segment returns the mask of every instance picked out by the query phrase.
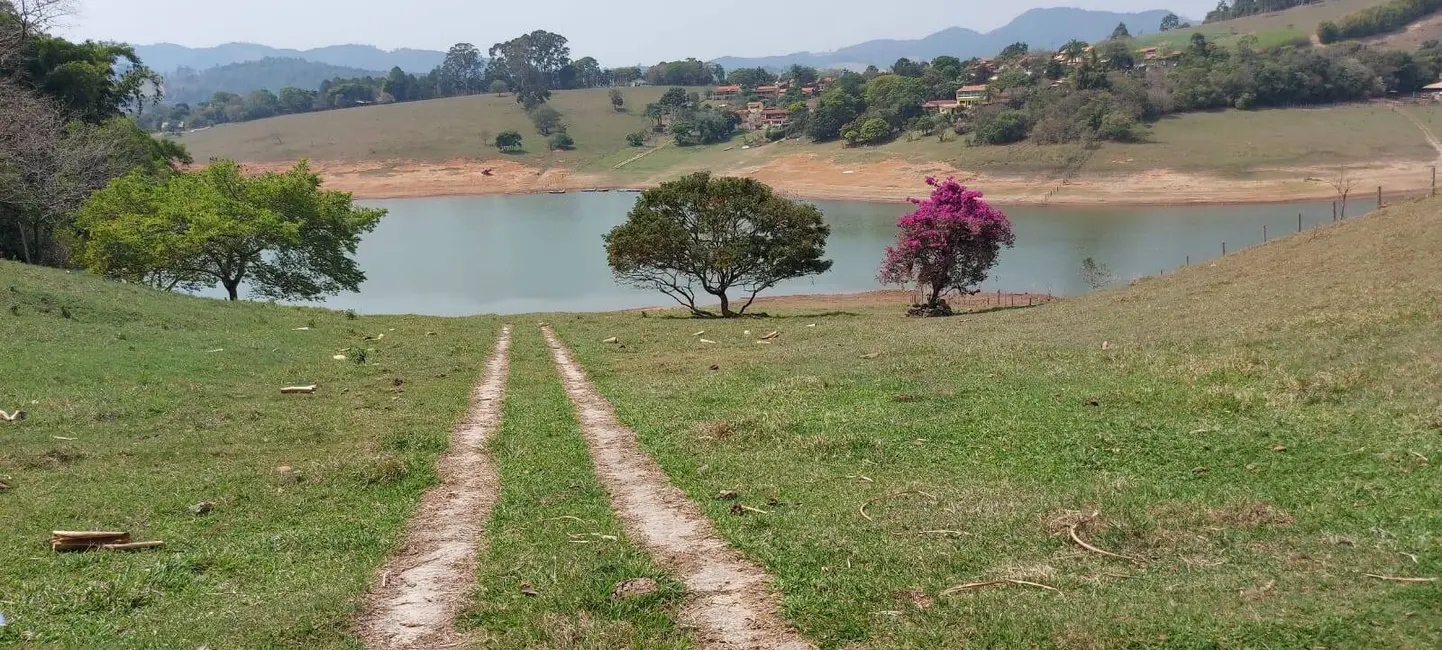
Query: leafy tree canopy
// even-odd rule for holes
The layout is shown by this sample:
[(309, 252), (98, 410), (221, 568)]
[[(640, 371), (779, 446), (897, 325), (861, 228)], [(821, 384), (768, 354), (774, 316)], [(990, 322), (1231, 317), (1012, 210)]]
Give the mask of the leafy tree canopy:
[[(776, 196), (770, 187), (753, 179), (720, 177), (702, 171), (643, 192), (623, 224), (610, 231), (604, 238), (610, 267), (618, 280), (643, 289), (654, 289), (678, 301), (699, 316), (716, 316), (696, 303), (708, 294), (720, 300), (720, 317), (734, 317), (744, 314), (759, 293), (785, 280), (824, 273), (833, 263), (822, 259), (829, 231), (818, 208)], [(740, 309), (733, 309), (730, 294), (734, 290), (746, 297)]]

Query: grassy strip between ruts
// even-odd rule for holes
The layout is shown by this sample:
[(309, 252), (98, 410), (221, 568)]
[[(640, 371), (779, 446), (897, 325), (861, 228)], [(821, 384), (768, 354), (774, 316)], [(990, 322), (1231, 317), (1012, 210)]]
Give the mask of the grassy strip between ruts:
[[(674, 620), (683, 594), (682, 585), (655, 567), (646, 554), (627, 538), (611, 511), (608, 497), (598, 484), (573, 409), (563, 391), (549, 351), (535, 326), (515, 327), (509, 381), (500, 433), (489, 446), (500, 471), (501, 495), (487, 528), (488, 547), (479, 560), (479, 584), (473, 605), (461, 616), (458, 627), (472, 629), (481, 647), (583, 649), (692, 647)], [(612, 597), (614, 587), (625, 580), (652, 578), (659, 589), (651, 595)]]
[[(730, 542), (778, 578), (785, 614), (827, 648), (1050, 647), (1279, 647), (1426, 648), (1442, 646), (1442, 583), (1392, 580), (1442, 577), (1442, 493), (1437, 490), (1442, 454), (1442, 293), (1437, 201), (1406, 204), (1369, 217), (1262, 246), (1159, 280), (1041, 307), (931, 320), (906, 320), (897, 307), (852, 306), (840, 313), (774, 306), (772, 319), (720, 322), (620, 314), (556, 316), (555, 328), (677, 485), (699, 502)], [(757, 512), (734, 514), (716, 493), (733, 490)], [(1086, 551), (1070, 538), (1073, 525), (1079, 539), (1132, 560)], [(1009, 579), (1047, 585), (1059, 592), (1008, 581), (952, 591), (951, 586)], [(755, 340), (773, 329), (782, 334), (767, 345)]]
[[(0, 646), (79, 648), (358, 648), (349, 628), (360, 599), (385, 554), (394, 548), (422, 490), (436, 482), (433, 466), (468, 404), (469, 391), (496, 339), (493, 318), (351, 317), (322, 310), (179, 297), (73, 274), (0, 261), (0, 329), (7, 337), (0, 369), (0, 408), (27, 410), (24, 422), (0, 424), (0, 498), (0, 608), (9, 622), (0, 628)], [(51, 530), (127, 530), (138, 540), (165, 540), (163, 550), (55, 554), (46, 545)], [(280, 395), (282, 385), (319, 384), (314, 395)]]

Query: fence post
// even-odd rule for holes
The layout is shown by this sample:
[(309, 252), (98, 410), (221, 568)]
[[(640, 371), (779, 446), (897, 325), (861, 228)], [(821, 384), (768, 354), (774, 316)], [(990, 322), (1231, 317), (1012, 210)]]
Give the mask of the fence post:
[(1332, 217), (1334, 222), (1337, 221), (1338, 217), (1337, 202), (1333, 200), (1332, 205)]
[(1302, 213), (1299, 213), (1298, 218), (1298, 227), (1297, 231), (1298, 233), (1302, 232), (1303, 226), (1303, 217)]
[(1431, 185), (1430, 196), (1435, 197), (1437, 193), (1436, 183), (1437, 177), (1437, 170), (1436, 166), (1432, 166), (1431, 171)]
[(1222, 254), (1224, 257), (1227, 253), (1226, 252), (1226, 242), (1222, 240), (1221, 245)]
[(1377, 189), (1377, 207), (1379, 208), (1383, 207), (1382, 187), (1379, 185)]
[(1186, 261), (1185, 265), (1188, 266), (1190, 265), (1190, 257), (1188, 254), (1186, 257)]
[(1269, 241), (1268, 230), (1268, 226), (1264, 224), (1263, 229), (1264, 239), (1264, 243), (1268, 242)]

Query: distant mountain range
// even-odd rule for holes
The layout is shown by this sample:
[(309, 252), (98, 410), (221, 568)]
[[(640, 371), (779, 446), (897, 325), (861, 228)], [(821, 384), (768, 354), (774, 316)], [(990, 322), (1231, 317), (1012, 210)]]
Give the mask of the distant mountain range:
[(964, 58), (993, 56), (1010, 44), (1024, 41), (1034, 48), (1054, 49), (1074, 39), (1092, 42), (1109, 37), (1119, 23), (1125, 23), (1133, 36), (1159, 31), (1162, 18), (1173, 12), (1158, 10), (1136, 13), (1120, 13), (1069, 8), (1045, 8), (1028, 10), (1005, 26), (986, 33), (960, 27), (952, 27), (918, 40), (875, 40), (822, 53), (802, 52), (779, 56), (757, 57), (722, 57), (713, 61), (729, 70), (758, 67), (780, 69), (796, 64), (822, 68), (861, 68), (871, 64), (884, 68), (903, 57), (915, 60), (930, 60), (943, 54)]
[(182, 67), (199, 71), (215, 67), (268, 59), (301, 59), (312, 62), (360, 70), (387, 71), (397, 66), (410, 73), (425, 74), (441, 64), (445, 56), (444, 52), (427, 50), (403, 49), (388, 51), (369, 45), (337, 45), (307, 50), (281, 49), (250, 43), (229, 43), (209, 48), (193, 48), (167, 43), (136, 46), (137, 54), (147, 66), (163, 74), (169, 74)]
[(171, 103), (194, 103), (211, 98), (218, 90), (243, 95), (255, 90), (265, 89), (276, 93), (288, 85), (315, 91), (323, 81), (338, 78), (353, 78), (369, 76), (382, 77), (387, 73), (382, 70), (367, 70), (291, 58), (268, 57), (260, 60), (229, 64), (198, 70), (190, 69), (178, 70), (165, 74), (165, 100)]

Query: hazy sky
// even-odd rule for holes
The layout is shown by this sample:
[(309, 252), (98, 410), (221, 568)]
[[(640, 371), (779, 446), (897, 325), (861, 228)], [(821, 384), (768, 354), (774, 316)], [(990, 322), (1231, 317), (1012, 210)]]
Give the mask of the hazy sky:
[[(455, 42), (470, 42), (482, 47), (539, 28), (566, 35), (575, 57), (592, 55), (606, 65), (622, 65), (693, 56), (706, 59), (724, 55), (759, 56), (805, 50), (824, 51), (876, 38), (917, 38), (954, 25), (984, 31), (999, 27), (1030, 7), (1069, 6), (1116, 11), (1133, 11), (1164, 8), (1197, 18), (1216, 5), (1215, 0), (921, 0), (890, 2), (874, 0), (756, 0), (752, 2), (688, 2), (681, 0), (247, 0), (240, 2), (197, 2), (193, 0), (79, 0), (81, 12), (64, 31), (69, 37), (117, 40), (138, 44), (169, 42), (190, 46), (210, 46), (235, 40), (301, 49), (334, 44), (365, 43), (388, 49), (403, 47), (444, 50)], [(744, 17), (738, 10), (754, 6), (754, 17)]]

